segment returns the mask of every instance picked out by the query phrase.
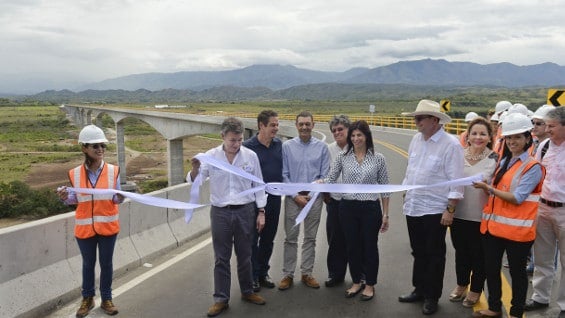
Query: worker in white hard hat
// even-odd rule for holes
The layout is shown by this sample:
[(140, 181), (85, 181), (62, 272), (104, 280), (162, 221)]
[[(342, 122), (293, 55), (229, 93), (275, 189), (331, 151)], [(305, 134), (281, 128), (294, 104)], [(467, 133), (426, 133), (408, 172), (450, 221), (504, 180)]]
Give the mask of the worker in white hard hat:
[(522, 114), (516, 113), (507, 115), (502, 124), (502, 135), (505, 139), (505, 146), (502, 158), (497, 166), (492, 183), (477, 182), (473, 185), (489, 194), (489, 199), (483, 210), (480, 230), (483, 235), (483, 243), (485, 254), (485, 262), (488, 290), (488, 308), (474, 313), (473, 317), (501, 316), (502, 311), (500, 270), (504, 252), (507, 256), (512, 285), (512, 305), (509, 311), (509, 317), (523, 317), (529, 281), (526, 271), (527, 257), (536, 237), (536, 220), (538, 205), (538, 198), (541, 192), (545, 169), (527, 152), (532, 142), (531, 130), (532, 126), (531, 119)]
[(491, 117), (491, 121), (496, 122), (496, 127), (493, 126), (495, 134), (493, 149), (500, 157), (504, 148), (503, 142), (504, 138), (502, 138), (500, 125), (501, 125), (503, 118), (507, 112), (513, 105), (513, 104), (508, 101), (504, 100), (498, 102), (495, 107), (495, 114)]
[[(460, 134), (459, 139), (461, 144), (463, 148), (467, 147), (468, 143), (467, 142), (467, 129)], [(471, 122), (471, 121), (480, 116), (475, 112), (471, 112), (473, 111), (466, 113), (464, 121), (467, 123)]]
[[(97, 254), (99, 255), (101, 308), (107, 315), (114, 315), (119, 312), (112, 300), (113, 254), (116, 241), (120, 228), (118, 210), (118, 204), (122, 202), (124, 198), (119, 194), (110, 195), (102, 194), (82, 194), (64, 187), (60, 187), (57, 192), (61, 200), (68, 205), (76, 205), (75, 218), (75, 235), (83, 261), (82, 266), (82, 302), (76, 313), (76, 317), (86, 317), (95, 305), (94, 301), (95, 291), (95, 269)], [(78, 141), (85, 158), (84, 163), (69, 171), (69, 179), (73, 188), (112, 189), (120, 190), (119, 167), (105, 162), (104, 158), (108, 141), (102, 129), (94, 125), (88, 125), (81, 130)]]
[(537, 109), (531, 117), (533, 126), (532, 134), (534, 137), (534, 145), (531, 152), (532, 156), (535, 156), (537, 150), (540, 143), (550, 136), (546, 130), (544, 118), (545, 116), (550, 110), (555, 109), (555, 106), (551, 105), (543, 105)]

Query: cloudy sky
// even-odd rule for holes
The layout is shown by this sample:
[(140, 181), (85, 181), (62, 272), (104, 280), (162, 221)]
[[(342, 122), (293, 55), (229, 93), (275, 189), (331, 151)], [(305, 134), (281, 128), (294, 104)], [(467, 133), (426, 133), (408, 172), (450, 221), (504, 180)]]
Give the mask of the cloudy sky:
[(528, 65), (549, 62), (565, 65), (565, 0), (344, 0), (190, 0), (0, 0), (0, 92), (16, 85), (68, 85), (101, 80), (135, 73), (234, 69), (256, 64), (291, 64), (301, 68), (330, 71), (344, 71), (354, 67), (377, 67), (400, 61), (426, 58), (476, 62), (482, 64), (509, 62), (519, 65)]

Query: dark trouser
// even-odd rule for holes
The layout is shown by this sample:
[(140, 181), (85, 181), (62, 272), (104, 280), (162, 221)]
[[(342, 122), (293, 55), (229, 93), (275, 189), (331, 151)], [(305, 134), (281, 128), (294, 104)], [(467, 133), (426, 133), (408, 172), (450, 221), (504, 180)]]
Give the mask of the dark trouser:
[(328, 276), (331, 278), (338, 280), (343, 280), (345, 276), (347, 265), (347, 257), (345, 237), (342, 225), (340, 221), (339, 210), (340, 201), (334, 199), (330, 199), (330, 202), (326, 204), (327, 214), (326, 223), (326, 227), (328, 246), (327, 260)]
[(253, 275), (254, 279), (265, 277), (267, 275), (270, 268), (269, 262), (273, 252), (273, 244), (277, 231), (281, 205), (281, 197), (268, 194), (267, 203), (265, 207), (265, 225), (260, 234), (255, 229), (252, 245), (252, 256)]
[(100, 276), (100, 292), (102, 300), (112, 300), (112, 287), (111, 289), (113, 274), (113, 255), (117, 234), (110, 236), (106, 236), (96, 235), (90, 238), (84, 239), (76, 238), (82, 258), (82, 297), (91, 297), (95, 296), (95, 266), (96, 262), (97, 248), (99, 252)]
[(251, 203), (237, 209), (223, 208), (212, 206), (210, 214), (211, 222), (211, 228), (215, 258), (214, 275), (214, 301), (227, 303), (230, 299), (231, 275), (230, 261), (233, 247), (237, 258), (237, 266), (238, 278), (241, 292), (244, 296), (253, 292), (252, 285), (251, 244), (255, 227), (255, 203)]
[(442, 293), (445, 265), (446, 243), (445, 244), (446, 227), (440, 224), (442, 213), (416, 217), (406, 216), (411, 248), (414, 259), (412, 281), (416, 293), (423, 295), (425, 299), (435, 300), (436, 301), (440, 298)]
[(489, 309), (500, 313), (502, 308), (501, 274), (502, 258), (505, 251), (508, 261), (512, 287), (512, 295), (511, 306), (509, 315), (517, 317), (522, 317), (527, 294), (528, 284), (528, 278), (526, 270), (527, 260), (527, 256), (534, 242), (517, 242), (493, 236), (487, 232), (483, 237), (483, 246), (485, 253), (485, 263), (488, 291), (488, 299)]
[(455, 266), (458, 286), (466, 286), (470, 284), (470, 289), (472, 292), (481, 293), (483, 290), (486, 277), (484, 261), (484, 253), (482, 243), (482, 235), (480, 232), (480, 222), (465, 220), (454, 218), (450, 230), (451, 239), (455, 250)]
[(382, 213), (379, 201), (364, 201), (346, 200), (342, 199), (339, 208), (340, 220), (343, 226), (346, 242), (349, 267), (353, 283), (359, 283), (364, 272), (367, 285), (375, 285), (378, 273), (379, 262), (378, 247), (378, 232), (382, 224)]

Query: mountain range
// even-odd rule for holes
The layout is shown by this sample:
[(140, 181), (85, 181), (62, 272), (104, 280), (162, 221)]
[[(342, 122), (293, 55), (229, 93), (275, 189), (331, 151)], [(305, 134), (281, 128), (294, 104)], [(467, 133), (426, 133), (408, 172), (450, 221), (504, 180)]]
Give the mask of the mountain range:
[(451, 62), (444, 60), (425, 59), (413, 61), (403, 61), (388, 65), (374, 68), (356, 68), (341, 72), (329, 72), (303, 69), (290, 65), (254, 65), (236, 70), (163, 73), (149, 73), (129, 75), (62, 90), (50, 90), (35, 94), (15, 98), (60, 102), (183, 102), (209, 100), (223, 101), (268, 99), (363, 100), (386, 96), (396, 98), (405, 96), (406, 92), (420, 96), (427, 94), (440, 94), (448, 90), (462, 91), (469, 87), (478, 87), (482, 89), (511, 89), (561, 87), (565, 87), (565, 67), (552, 63), (547, 63), (525, 66), (518, 66), (510, 63), (482, 64), (467, 62)]

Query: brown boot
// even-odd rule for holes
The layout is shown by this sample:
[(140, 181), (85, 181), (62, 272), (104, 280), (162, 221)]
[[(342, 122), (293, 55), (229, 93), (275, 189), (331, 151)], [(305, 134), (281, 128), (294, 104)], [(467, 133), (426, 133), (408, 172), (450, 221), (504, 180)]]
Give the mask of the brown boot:
[(76, 313), (76, 318), (81, 318), (86, 317), (89, 313), (94, 307), (95, 305), (93, 297), (84, 297), (78, 310)]
[(214, 317), (220, 314), (229, 308), (229, 304), (224, 302), (217, 302), (210, 306), (207, 313), (208, 318), (209, 317)]
[(104, 300), (103, 302), (102, 300), (101, 309), (108, 315), (114, 315), (118, 314), (118, 310), (116, 306), (113, 304), (112, 300)]

